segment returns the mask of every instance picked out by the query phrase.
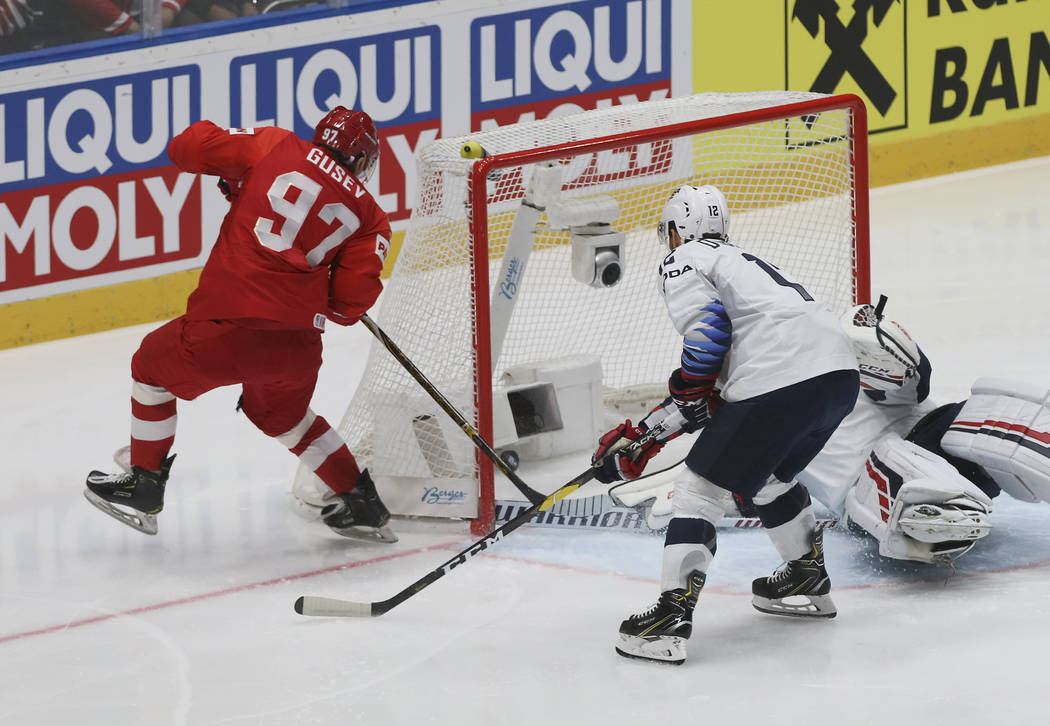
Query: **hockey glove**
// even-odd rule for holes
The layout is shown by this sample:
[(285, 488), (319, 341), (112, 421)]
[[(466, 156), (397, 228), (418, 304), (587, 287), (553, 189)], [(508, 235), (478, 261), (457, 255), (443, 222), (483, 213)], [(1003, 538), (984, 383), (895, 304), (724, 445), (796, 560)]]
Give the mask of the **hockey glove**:
[(632, 442), (636, 441), (644, 435), (645, 429), (632, 425), (629, 419), (600, 437), (599, 445), (592, 457), (592, 465), (602, 461), (594, 476), (598, 481), (608, 484), (622, 480), (635, 480), (641, 475), (647, 463), (663, 448), (664, 444), (655, 440), (648, 441), (639, 448), (630, 446)]
[(330, 307), (326, 313), (326, 318), (337, 324), (344, 326), (350, 326), (360, 321), (362, 316), (346, 316), (339, 313)]
[(880, 308), (869, 305), (860, 305), (849, 310), (843, 315), (841, 322), (851, 340), (858, 365), (862, 388), (872, 391), (891, 391), (901, 388), (906, 381), (916, 375), (921, 357), (918, 346), (897, 322), (882, 317)]
[(236, 180), (232, 181), (221, 177), (217, 183), (217, 185), (220, 191), (228, 202), (232, 202), (239, 196), (240, 188), (240, 182)]
[(668, 388), (672, 399), (685, 419), (684, 431), (688, 433), (694, 432), (705, 426), (710, 417), (709, 403), (713, 392), (713, 381), (706, 379), (696, 379), (688, 380), (683, 377), (682, 371), (680, 367), (671, 374), (668, 383)]

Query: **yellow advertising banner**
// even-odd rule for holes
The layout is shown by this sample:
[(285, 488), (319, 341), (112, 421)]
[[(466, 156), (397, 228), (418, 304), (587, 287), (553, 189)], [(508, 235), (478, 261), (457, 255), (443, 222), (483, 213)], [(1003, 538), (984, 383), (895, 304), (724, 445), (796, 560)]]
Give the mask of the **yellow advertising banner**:
[(746, 91), (778, 88), (833, 93), (854, 93), (864, 99), (868, 109), (873, 185), (1046, 154), (1050, 154), (1050, 7), (1045, 0), (792, 0), (694, 0), (694, 91)]

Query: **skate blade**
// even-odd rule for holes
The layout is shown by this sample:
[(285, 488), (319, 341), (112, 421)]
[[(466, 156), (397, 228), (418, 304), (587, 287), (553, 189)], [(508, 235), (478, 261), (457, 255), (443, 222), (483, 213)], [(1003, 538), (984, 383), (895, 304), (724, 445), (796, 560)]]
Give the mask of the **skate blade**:
[(103, 499), (88, 489), (84, 489), (84, 496), (90, 503), (103, 512), (132, 528), (147, 535), (156, 535), (158, 530), (156, 516), (140, 512), (131, 509), (125, 510)]
[(804, 598), (807, 602), (802, 603), (788, 602), (784, 599), (774, 600), (755, 595), (752, 602), (754, 609), (767, 614), (804, 618), (834, 618), (837, 614), (837, 610), (829, 595), (815, 596), (803, 595), (794, 597)]
[(660, 637), (648, 639), (621, 633), (619, 643), (614, 650), (623, 657), (660, 663), (670, 665), (680, 665), (685, 661), (686, 655), (685, 639), (678, 637)]
[(389, 527), (385, 525), (381, 527), (353, 526), (338, 529), (329, 527), (332, 531), (346, 538), (359, 541), (384, 543), (388, 544), (397, 542), (398, 538)]

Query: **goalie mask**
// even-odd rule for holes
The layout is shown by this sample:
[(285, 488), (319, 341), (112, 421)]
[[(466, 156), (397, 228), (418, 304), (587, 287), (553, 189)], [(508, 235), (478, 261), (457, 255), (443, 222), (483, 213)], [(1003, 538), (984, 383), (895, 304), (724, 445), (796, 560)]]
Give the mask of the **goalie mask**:
[(380, 148), (377, 130), (369, 115), (360, 111), (354, 111), (342, 106), (338, 106), (327, 113), (316, 126), (313, 143), (332, 152), (338, 162), (352, 172), (360, 159), (364, 158), (365, 162), (357, 176), (362, 183), (366, 183), (371, 176), (379, 159)]
[(660, 243), (670, 250), (674, 249), (673, 242), (672, 228), (677, 231), (681, 244), (698, 239), (713, 239), (723, 242), (728, 242), (729, 210), (724, 197), (719, 189), (710, 185), (696, 187), (687, 185), (677, 188), (664, 207), (657, 231)]

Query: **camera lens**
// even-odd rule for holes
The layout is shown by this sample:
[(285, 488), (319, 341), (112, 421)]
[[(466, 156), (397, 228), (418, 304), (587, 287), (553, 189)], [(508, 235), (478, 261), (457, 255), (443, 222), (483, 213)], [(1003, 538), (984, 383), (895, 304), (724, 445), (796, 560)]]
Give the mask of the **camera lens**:
[(615, 285), (619, 282), (621, 275), (621, 267), (618, 255), (613, 251), (606, 249), (595, 254), (595, 263), (596, 277), (600, 280), (602, 287), (611, 287)]

